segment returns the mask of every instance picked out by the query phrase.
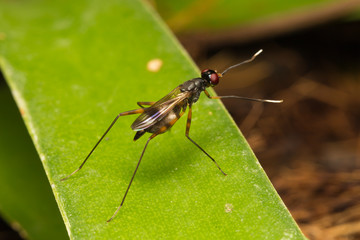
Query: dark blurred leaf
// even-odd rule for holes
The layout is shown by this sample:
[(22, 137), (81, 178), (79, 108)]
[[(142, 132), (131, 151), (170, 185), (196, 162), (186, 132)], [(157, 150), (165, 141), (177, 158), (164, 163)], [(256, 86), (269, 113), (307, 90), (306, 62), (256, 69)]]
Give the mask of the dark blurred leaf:
[(207, 44), (205, 45), (220, 43), (231, 42), (235, 43), (246, 42), (287, 32), (289, 32), (341, 18), (347, 18), (352, 15), (354, 19), (360, 11), (360, 1), (356, 0), (327, 0), (285, 1), (274, 0), (246, 1), (229, 0), (225, 1), (217, 0), (177, 1), (155, 0), (154, 4), (171, 29), (181, 35), (190, 34), (192, 43)]
[(52, 192), (39, 158), (36, 152), (13, 99), (5, 83), (0, 78), (0, 124), (1, 128), (0, 141), (0, 210), (14, 229), (18, 230), (22, 236), (32, 239), (60, 239), (66, 239), (67, 235)]

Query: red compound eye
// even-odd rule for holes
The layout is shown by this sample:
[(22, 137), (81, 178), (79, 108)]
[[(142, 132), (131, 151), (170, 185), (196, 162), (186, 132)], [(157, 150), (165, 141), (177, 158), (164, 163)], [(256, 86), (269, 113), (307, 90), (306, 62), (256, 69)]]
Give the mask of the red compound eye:
[(205, 72), (209, 71), (209, 69), (205, 69), (201, 71), (201, 73), (205, 73)]
[(210, 76), (210, 80), (212, 85), (217, 85), (219, 82), (219, 78), (217, 73), (212, 73)]

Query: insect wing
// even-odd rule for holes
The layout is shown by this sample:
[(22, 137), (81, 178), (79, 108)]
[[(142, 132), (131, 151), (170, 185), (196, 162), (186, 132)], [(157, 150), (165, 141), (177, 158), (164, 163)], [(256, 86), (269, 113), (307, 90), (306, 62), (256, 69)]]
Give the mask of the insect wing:
[(144, 113), (141, 114), (134, 122), (131, 127), (134, 131), (138, 131), (143, 130), (152, 126), (159, 121), (164, 117), (178, 104), (186, 99), (190, 95), (189, 92), (181, 92), (179, 88), (176, 88), (163, 98), (150, 107), (145, 109)]

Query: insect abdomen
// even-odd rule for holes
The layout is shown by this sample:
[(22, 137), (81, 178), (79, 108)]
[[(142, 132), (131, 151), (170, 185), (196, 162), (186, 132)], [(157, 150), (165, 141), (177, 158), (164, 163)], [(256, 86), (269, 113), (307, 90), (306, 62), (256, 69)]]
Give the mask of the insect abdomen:
[(184, 104), (180, 104), (172, 109), (162, 120), (156, 123), (152, 126), (147, 129), (145, 129), (146, 132), (153, 133), (159, 133), (157, 132), (163, 133), (170, 129), (175, 123), (182, 115), (185, 112), (186, 108), (186, 102), (184, 106)]

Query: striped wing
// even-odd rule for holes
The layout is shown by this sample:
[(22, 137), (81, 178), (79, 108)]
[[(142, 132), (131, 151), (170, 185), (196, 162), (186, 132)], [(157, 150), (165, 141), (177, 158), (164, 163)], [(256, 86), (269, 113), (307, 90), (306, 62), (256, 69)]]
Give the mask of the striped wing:
[(146, 108), (144, 112), (135, 120), (131, 127), (134, 131), (138, 131), (146, 129), (152, 126), (159, 121), (164, 117), (178, 104), (190, 96), (190, 92), (181, 92), (179, 87), (177, 87), (167, 95), (148, 108)]

